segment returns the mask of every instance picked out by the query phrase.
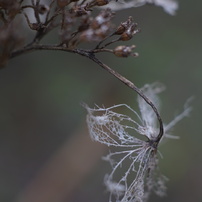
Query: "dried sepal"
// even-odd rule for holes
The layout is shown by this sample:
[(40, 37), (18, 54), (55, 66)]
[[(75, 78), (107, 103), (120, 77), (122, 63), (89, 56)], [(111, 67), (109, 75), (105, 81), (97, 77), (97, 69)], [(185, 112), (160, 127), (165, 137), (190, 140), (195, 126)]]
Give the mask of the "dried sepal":
[(140, 29), (135, 29), (137, 28), (137, 24), (136, 23), (132, 23), (128, 28), (127, 30), (126, 28), (126, 31), (122, 33), (119, 39), (119, 40), (123, 41), (127, 41), (131, 39), (136, 33), (140, 32)]

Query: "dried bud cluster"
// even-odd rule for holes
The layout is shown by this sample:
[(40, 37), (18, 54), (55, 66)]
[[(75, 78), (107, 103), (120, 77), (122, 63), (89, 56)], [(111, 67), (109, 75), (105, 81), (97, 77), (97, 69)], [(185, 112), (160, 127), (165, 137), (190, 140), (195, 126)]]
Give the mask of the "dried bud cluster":
[[(137, 54), (132, 52), (134, 46), (127, 47), (125, 46), (120, 46), (114, 49), (106, 49), (104, 48), (118, 41), (129, 41), (139, 30), (136, 24), (131, 17), (117, 27), (111, 22), (115, 14), (108, 8), (101, 9), (98, 14), (94, 14), (93, 10), (97, 7), (101, 8), (101, 7), (109, 4), (110, 0), (91, 0), (87, 1), (73, 0), (53, 0), (48, 3), (45, 3), (41, 0), (18, 1), (12, 0), (0, 0), (0, 23), (1, 29), (3, 29), (10, 24), (15, 24), (15, 18), (17, 15), (25, 17), (28, 27), (32, 30), (36, 32), (35, 36), (31, 42), (23, 46), (25, 47), (40, 43), (41, 39), (45, 37), (47, 33), (57, 28), (58, 30), (59, 41), (58, 46), (66, 47), (71, 50), (76, 49), (82, 42), (96, 42), (98, 43), (95, 49), (91, 49), (93, 53), (98, 52), (110, 52), (119, 57), (137, 56)], [(15, 51), (16, 46), (10, 46), (10, 52)], [(114, 40), (109, 38), (116, 35), (120, 36)], [(34, 19), (30, 15), (30, 10), (34, 13)], [(17, 32), (22, 33), (18, 26)], [(15, 31), (13, 31), (12, 35), (15, 35)], [(108, 43), (103, 43), (108, 39)], [(100, 44), (104, 44), (102, 48)], [(7, 44), (2, 42), (1, 44)], [(0, 56), (1, 59), (3, 53)]]
[(138, 55), (138, 53), (133, 53), (132, 51), (135, 47), (135, 45), (131, 45), (133, 46), (128, 47), (130, 46), (120, 46), (116, 47), (113, 51), (116, 56), (121, 57), (125, 57), (132, 56), (137, 57)]
[(107, 37), (111, 28), (111, 20), (113, 16), (113, 14), (110, 9), (105, 9), (107, 10), (102, 10), (93, 20), (92, 18), (90, 19), (89, 28), (82, 33), (81, 36), (81, 40), (84, 41), (90, 41), (88, 42), (95, 41), (100, 41)]
[(141, 30), (136, 27), (138, 26), (137, 23), (134, 23), (132, 17), (129, 17), (128, 20), (120, 25), (115, 33), (116, 34), (121, 35), (120, 38), (120, 40), (125, 41), (127, 41), (131, 39), (134, 35), (140, 31)]

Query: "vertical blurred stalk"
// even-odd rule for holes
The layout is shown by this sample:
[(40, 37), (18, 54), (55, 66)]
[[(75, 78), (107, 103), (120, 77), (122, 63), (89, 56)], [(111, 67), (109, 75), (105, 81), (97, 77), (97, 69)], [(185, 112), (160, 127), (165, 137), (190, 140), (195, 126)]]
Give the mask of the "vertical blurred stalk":
[(82, 127), (82, 129), (72, 136), (72, 138), (65, 143), (52, 157), (44, 166), (38, 173), (31, 183), (26, 187), (18, 197), (16, 201), (21, 202), (61, 202), (70, 197), (71, 197), (72, 192), (76, 190), (76, 189), (85, 178), (88, 174), (89, 175), (100, 159), (106, 149), (106, 146), (92, 142), (87, 133), (86, 128)]

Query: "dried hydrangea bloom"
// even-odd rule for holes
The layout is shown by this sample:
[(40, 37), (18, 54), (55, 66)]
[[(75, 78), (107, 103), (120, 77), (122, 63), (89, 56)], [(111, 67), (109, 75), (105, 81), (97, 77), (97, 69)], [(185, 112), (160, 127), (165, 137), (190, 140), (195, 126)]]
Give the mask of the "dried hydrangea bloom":
[(162, 7), (164, 10), (166, 12), (171, 15), (173, 15), (175, 14), (177, 9), (178, 9), (178, 3), (174, 0), (120, 0), (116, 2), (112, 1), (110, 1), (109, 5), (106, 6), (109, 7), (113, 10), (120, 10), (129, 8), (134, 7), (138, 7), (146, 4), (147, 3), (154, 4), (154, 5)]
[[(108, 108), (98, 107), (95, 109), (90, 108), (86, 105), (83, 106), (88, 110), (87, 121), (90, 135), (92, 139), (108, 146), (112, 146), (113, 151), (103, 158), (110, 163), (112, 167), (112, 171), (110, 174), (106, 175), (104, 181), (107, 188), (110, 193), (110, 201), (131, 202), (146, 202), (151, 192), (155, 192), (158, 196), (163, 196), (166, 190), (165, 181), (168, 179), (160, 173), (158, 166), (158, 153), (157, 148), (158, 144), (154, 144), (158, 137), (158, 123), (156, 115), (151, 107), (138, 95), (138, 102), (140, 115), (126, 104), (120, 104)], [(164, 86), (158, 83), (155, 83), (150, 85), (146, 85), (140, 90), (154, 103), (157, 108), (159, 107), (159, 100), (157, 95), (164, 90)], [(184, 111), (168, 124), (164, 126), (164, 137), (171, 137), (170, 131), (173, 126), (184, 117), (189, 115), (191, 108), (186, 106), (185, 106)], [(124, 108), (131, 112), (131, 116), (116, 112)], [(118, 151), (114, 150), (113, 147), (119, 147)]]

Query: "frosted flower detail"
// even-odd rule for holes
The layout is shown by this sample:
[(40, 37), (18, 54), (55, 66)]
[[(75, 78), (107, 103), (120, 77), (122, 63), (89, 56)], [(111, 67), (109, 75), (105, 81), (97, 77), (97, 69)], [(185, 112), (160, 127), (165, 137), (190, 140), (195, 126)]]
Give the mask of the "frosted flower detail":
[(114, 10), (120, 10), (129, 8), (133, 7), (137, 7), (142, 6), (148, 3), (150, 4), (154, 4), (154, 5), (162, 7), (164, 10), (166, 12), (171, 15), (175, 15), (176, 11), (178, 8), (178, 3), (174, 0), (120, 0), (116, 2), (114, 1), (110, 1), (110, 3), (106, 6)]
[[(158, 139), (159, 131), (158, 120), (152, 108), (139, 95), (137, 100), (139, 108), (139, 114), (129, 106), (125, 104), (116, 105), (108, 108), (96, 106), (95, 110), (84, 104), (84, 106), (88, 112), (87, 121), (89, 132), (92, 139), (111, 147), (111, 152), (106, 156), (102, 158), (111, 164), (112, 169), (111, 173), (106, 175), (104, 179), (104, 182), (110, 194), (109, 201), (124, 202), (146, 202), (152, 192), (156, 193), (157, 195), (162, 196), (166, 193), (166, 188), (165, 183), (168, 179), (161, 174), (158, 165), (158, 152), (157, 148), (159, 142), (155, 141)], [(159, 101), (158, 94), (165, 89), (163, 85), (158, 83), (155, 83), (150, 85), (146, 85), (141, 89), (144, 95), (146, 95), (153, 103), (159, 109)], [(176, 137), (171, 135), (171, 130), (175, 124), (190, 113), (191, 108), (185, 105), (182, 113), (177, 116), (168, 124), (164, 126), (164, 133), (163, 137), (165, 138)], [(127, 111), (130, 115), (124, 115)]]

